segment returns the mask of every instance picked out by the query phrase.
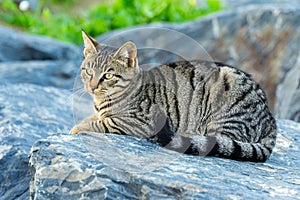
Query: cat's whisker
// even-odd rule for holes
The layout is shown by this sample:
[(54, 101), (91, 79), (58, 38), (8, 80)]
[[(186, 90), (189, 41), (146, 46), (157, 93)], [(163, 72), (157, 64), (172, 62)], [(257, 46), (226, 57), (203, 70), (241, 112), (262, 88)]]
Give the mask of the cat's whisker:
[(69, 91), (73, 93), (79, 90), (84, 90), (84, 86), (82, 84), (79, 88), (79, 86), (71, 88), (72, 89), (66, 89)]
[(73, 88), (68, 90), (71, 91), (73, 93), (75, 93), (79, 91), (85, 90), (84, 87), (79, 87), (81, 88)]
[(81, 98), (82, 94), (85, 94), (87, 92), (83, 91), (79, 91), (81, 92), (74, 93), (69, 96), (69, 98), (73, 98), (71, 99), (77, 98)]
[(67, 98), (72, 99), (73, 99), (77, 96), (79, 96), (79, 99), (85, 94), (87, 93), (84, 88), (79, 88), (81, 89), (78, 89), (74, 92)]
[(79, 95), (79, 99), (80, 99), (86, 94), (88, 93), (86, 91), (82, 91), (84, 92)]

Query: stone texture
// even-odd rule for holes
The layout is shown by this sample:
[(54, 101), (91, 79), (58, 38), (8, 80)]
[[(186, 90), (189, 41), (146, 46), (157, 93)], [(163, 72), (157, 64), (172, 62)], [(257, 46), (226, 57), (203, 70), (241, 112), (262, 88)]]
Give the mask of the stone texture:
[(0, 26), (0, 62), (12, 61), (21, 60), (58, 60), (79, 59), (81, 58), (81, 54), (77, 46), (46, 37), (28, 34), (20, 32), (15, 30)]
[(56, 61), (24, 61), (4, 62), (0, 63), (0, 84), (10, 84), (29, 83), (44, 86), (51, 86), (68, 89), (72, 89), (73, 87), (76, 74), (79, 70), (80, 62), (72, 61), (67, 61)]
[(73, 124), (72, 118), (71, 103), (66, 103), (71, 101), (71, 95), (70, 91), (57, 89), (48, 87), (43, 87), (26, 84), (14, 85), (0, 86), (0, 172), (0, 199), (28, 199), (29, 193), (29, 182), (31, 177), (28, 166), (28, 154), (33, 143), (52, 134), (60, 132), (67, 132)]
[(244, 0), (240, 1), (230, 0), (221, 0), (227, 7), (231, 8), (246, 7), (244, 6), (255, 5), (262, 6), (269, 5), (273, 5), (289, 7), (293, 8), (296, 7), (300, 7), (300, 2), (297, 0), (262, 0), (264, 1), (258, 0)]
[(261, 0), (238, 0), (240, 1), (232, 0), (222, 0), (222, 1), (227, 7), (232, 8), (243, 7), (249, 5), (256, 5), (263, 6), (272, 4), (288, 7), (294, 8), (295, 7), (300, 7), (300, 4), (298, 0)]
[(259, 163), (241, 162), (211, 157), (188, 156), (167, 150), (145, 140), (131, 137), (112, 134), (86, 133), (80, 135), (56, 134), (44, 139), (40, 140), (33, 145), (30, 155), (30, 164), (33, 177), (30, 187), (30, 199), (157, 199), (290, 199), (297, 199), (300, 194), (300, 166), (299, 141), (300, 124), (278, 119), (279, 135), (274, 153), (266, 163)]
[[(137, 43), (138, 48), (153, 48), (156, 44), (160, 50), (172, 42), (175, 44), (172, 52), (187, 52), (193, 58), (209, 58), (223, 62), (240, 68), (251, 74), (262, 86), (266, 90), (271, 106), (274, 107), (276, 102), (276, 88), (284, 81), (286, 73), (294, 68), (300, 68), (299, 64), (296, 64), (299, 56), (300, 31), (298, 27), (300, 26), (300, 6), (283, 4), (283, 5), (268, 4), (264, 5), (252, 5), (245, 7), (238, 7), (237, 9), (226, 12), (222, 12), (215, 14), (193, 21), (181, 24), (177, 24), (161, 23), (139, 26), (135, 30), (131, 28), (104, 34), (96, 39), (117, 46), (129, 40), (131, 40)], [(187, 41), (186, 36), (190, 37), (199, 43), (203, 48), (204, 52), (199, 48), (193, 48), (188, 45), (184, 45), (186, 42), (180, 42), (181, 38)], [(174, 37), (179, 35), (172, 33), (165, 35), (160, 33), (164, 32), (154, 28), (166, 28), (185, 33), (185, 37)], [(159, 63), (169, 59), (156, 56), (156, 60), (149, 60), (146, 56), (141, 56), (140, 59), (143, 64), (148, 62), (153, 63)], [(192, 54), (194, 49), (198, 50)], [(165, 43), (163, 37), (167, 41)]]
[(76, 75), (79, 70), (80, 64), (83, 57), (82, 54), (81, 49), (75, 45), (70, 44), (46, 37), (22, 33), (12, 29), (0, 26), (0, 84), (10, 84), (29, 83), (44, 86), (52, 86), (67, 89), (72, 89)]
[(300, 89), (300, 55), (297, 64), (298, 67), (293, 68), (293, 69), (288, 72), (283, 83), (278, 86), (277, 93), (276, 111), (277, 117), (282, 118), (290, 119), (296, 121), (300, 121)]

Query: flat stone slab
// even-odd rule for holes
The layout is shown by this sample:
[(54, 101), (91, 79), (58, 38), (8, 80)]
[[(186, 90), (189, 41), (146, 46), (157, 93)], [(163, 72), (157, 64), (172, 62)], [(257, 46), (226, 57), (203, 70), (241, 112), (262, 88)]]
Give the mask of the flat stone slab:
[(59, 134), (53, 135), (45, 139), (40, 140), (33, 145), (30, 155), (30, 164), (33, 177), (30, 189), (31, 199), (128, 199), (249, 199), (294, 199), (300, 196), (300, 156), (299, 152), (300, 124), (285, 120), (278, 120), (279, 135), (275, 151), (266, 163), (260, 163), (242, 162), (212, 157), (201, 157), (185, 155), (164, 149), (146, 140), (112, 134), (86, 133), (79, 135)]

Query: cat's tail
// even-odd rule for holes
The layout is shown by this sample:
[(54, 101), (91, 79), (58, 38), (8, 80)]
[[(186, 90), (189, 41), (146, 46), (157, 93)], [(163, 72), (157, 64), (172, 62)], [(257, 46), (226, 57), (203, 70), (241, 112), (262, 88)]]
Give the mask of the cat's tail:
[(169, 130), (168, 126), (166, 124), (161, 131), (155, 135), (152, 139), (159, 144), (164, 147), (182, 153), (195, 155), (202, 156), (214, 156), (226, 158), (243, 161), (261, 162), (265, 162), (270, 156), (275, 145), (276, 139), (276, 124), (274, 128), (266, 129), (265, 134), (259, 139), (255, 142), (245, 142), (232, 139), (228, 137), (221, 133), (215, 136), (211, 136), (183, 134), (175, 134)]
[(252, 143), (238, 141), (222, 136), (211, 136), (195, 135), (188, 137), (183, 137), (181, 136), (173, 139), (169, 144), (165, 145), (166, 148), (174, 150), (180, 152), (188, 154), (203, 156), (214, 156), (231, 159), (243, 161), (260, 162), (265, 162), (270, 156), (275, 145), (276, 135), (275, 133), (262, 139), (258, 142)]

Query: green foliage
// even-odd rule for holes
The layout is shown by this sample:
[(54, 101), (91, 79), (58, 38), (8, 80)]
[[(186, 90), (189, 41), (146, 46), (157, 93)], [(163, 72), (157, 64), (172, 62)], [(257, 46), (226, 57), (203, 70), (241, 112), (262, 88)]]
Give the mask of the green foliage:
[[(173, 22), (181, 22), (193, 19), (223, 9), (220, 0), (207, 0), (205, 5), (201, 7), (196, 4), (196, 0), (163, 0), (159, 1), (155, 0), (115, 0), (110, 3), (107, 1), (89, 9), (84, 13), (73, 15), (68, 12), (63, 13), (59, 12), (54, 13), (46, 6), (40, 6), (35, 12), (23, 12), (19, 10), (12, 0), (1, 0), (0, 5), (0, 21), (19, 27), (23, 30), (33, 33), (47, 35), (61, 40), (78, 44), (82, 43), (81, 35), (79, 33), (82, 27), (87, 32), (93, 36), (99, 35), (110, 30), (141, 24), (160, 21)], [(67, 0), (61, 1), (55, 0), (51, 0), (50, 3), (55, 4), (66, 4), (70, 5), (74, 4), (77, 0)], [(47, 1), (42, 1), (41, 4), (45, 3)]]

